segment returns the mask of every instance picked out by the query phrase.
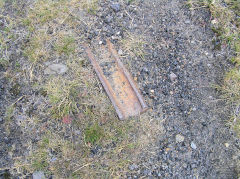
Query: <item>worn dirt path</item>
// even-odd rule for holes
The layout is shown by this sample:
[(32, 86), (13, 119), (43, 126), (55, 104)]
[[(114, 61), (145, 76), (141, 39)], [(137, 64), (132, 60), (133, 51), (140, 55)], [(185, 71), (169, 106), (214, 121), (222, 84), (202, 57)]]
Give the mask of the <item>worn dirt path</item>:
[[(141, 160), (140, 164), (141, 172), (138, 176), (157, 176), (161, 178), (236, 178), (237, 160), (239, 145), (239, 140), (234, 139), (233, 135), (226, 126), (226, 122), (229, 118), (228, 112), (223, 103), (212, 87), (220, 82), (222, 76), (228, 65), (226, 61), (228, 53), (224, 47), (220, 51), (215, 50), (213, 42), (214, 36), (210, 26), (211, 18), (209, 12), (205, 9), (189, 11), (186, 7), (183, 1), (178, 0), (164, 1), (150, 1), (145, 1), (139, 8), (138, 15), (131, 15), (134, 19), (133, 23), (138, 25), (135, 31), (141, 34), (143, 31), (146, 39), (149, 43), (149, 54), (146, 58), (146, 61), (137, 60), (132, 63), (132, 69), (133, 73), (141, 72), (138, 77), (143, 92), (150, 100), (156, 119), (164, 120), (165, 133), (158, 141), (149, 154), (140, 156)], [(177, 76), (176, 80), (171, 80), (172, 73)]]

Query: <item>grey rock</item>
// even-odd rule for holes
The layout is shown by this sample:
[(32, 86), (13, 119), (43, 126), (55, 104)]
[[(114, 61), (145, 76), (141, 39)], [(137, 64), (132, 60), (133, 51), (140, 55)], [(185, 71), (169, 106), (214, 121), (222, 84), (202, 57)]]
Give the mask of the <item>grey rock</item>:
[(50, 65), (44, 70), (44, 74), (50, 75), (55, 74), (65, 74), (63, 73), (67, 72), (68, 68), (66, 65), (62, 64), (52, 64)]
[(182, 134), (177, 134), (176, 137), (176, 142), (179, 143), (184, 141), (184, 136), (180, 135)]
[(146, 168), (143, 172), (144, 175), (147, 176), (151, 176), (151, 171), (147, 169)]
[(46, 179), (43, 171), (37, 171), (33, 173), (33, 179)]
[(54, 162), (58, 159), (56, 157), (52, 157), (50, 160), (50, 162)]
[(4, 119), (0, 118), (0, 122), (4, 121), (2, 120)]
[(191, 142), (191, 148), (195, 150), (197, 149), (197, 147), (195, 143), (193, 142)]
[(77, 135), (81, 135), (81, 131), (80, 130), (76, 130), (75, 133)]
[(113, 19), (113, 17), (111, 16), (107, 16), (105, 20), (106, 23), (110, 23)]
[(111, 7), (114, 11), (115, 12), (119, 12), (120, 10), (120, 4), (118, 3), (114, 3), (110, 5), (112, 6)]
[(177, 75), (172, 72), (171, 72), (169, 76), (171, 81), (173, 82), (177, 79)]
[(119, 55), (123, 55), (123, 52), (120, 48), (118, 52)]
[(20, 125), (21, 125), (21, 123), (27, 119), (27, 116), (23, 115), (18, 115), (16, 118), (17, 124)]
[(134, 170), (138, 169), (138, 165), (134, 164), (130, 164), (132, 165), (129, 165), (129, 170)]

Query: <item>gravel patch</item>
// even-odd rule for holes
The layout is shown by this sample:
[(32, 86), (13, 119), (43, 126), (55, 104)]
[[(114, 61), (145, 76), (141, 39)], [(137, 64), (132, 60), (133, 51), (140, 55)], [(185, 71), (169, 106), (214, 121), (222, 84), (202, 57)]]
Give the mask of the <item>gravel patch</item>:
[[(127, 12), (121, 11), (114, 16), (107, 8), (100, 12), (100, 18), (105, 18), (101, 14), (108, 14), (115, 19), (107, 23), (100, 23), (106, 31), (102, 33), (102, 36), (113, 37), (117, 36), (117, 32), (123, 35), (119, 38), (126, 38), (126, 34), (130, 32), (140, 36), (143, 35), (146, 41), (145, 50), (146, 54), (144, 60), (139, 57), (126, 57), (124, 62), (127, 66), (130, 63), (129, 69), (140, 85), (140, 89), (150, 105), (153, 109), (153, 114), (156, 120), (162, 120), (166, 131), (164, 136), (160, 136), (157, 143), (151, 145), (148, 149), (139, 156), (136, 163), (138, 170), (132, 165), (129, 166), (129, 178), (147, 177), (174, 178), (237, 178), (237, 157), (239, 153), (238, 148), (239, 140), (235, 138), (233, 134), (225, 124), (225, 120), (229, 117), (223, 102), (218, 99), (218, 95), (211, 85), (219, 83), (224, 72), (229, 66), (225, 59), (229, 52), (225, 49), (216, 50), (212, 41), (214, 34), (211, 29), (210, 21), (211, 17), (208, 11), (202, 8), (191, 11), (186, 7), (184, 1), (172, 0), (166, 0), (162, 1), (152, 0), (146, 0), (125, 7)], [(234, 141), (235, 145), (231, 146), (227, 145), (228, 149), (223, 146), (226, 141)], [(120, 24), (124, 24), (126, 32), (120, 28)]]

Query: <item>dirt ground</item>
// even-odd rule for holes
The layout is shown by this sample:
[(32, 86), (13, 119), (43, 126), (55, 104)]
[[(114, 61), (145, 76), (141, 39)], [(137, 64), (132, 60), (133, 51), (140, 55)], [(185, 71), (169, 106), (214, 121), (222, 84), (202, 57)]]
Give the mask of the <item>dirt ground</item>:
[[(211, 28), (211, 15), (207, 9), (201, 8), (190, 10), (183, 0), (104, 0), (96, 1), (76, 0), (55, 2), (49, 0), (29, 1), (25, 0), (17, 1), (0, 0), (0, 146), (0, 178), (60, 178), (224, 178), (239, 178), (239, 156), (240, 142), (227, 124), (230, 117), (229, 107), (219, 96), (215, 88), (222, 80), (224, 74), (231, 66), (226, 59), (231, 55), (228, 47), (215, 41), (216, 37)], [(113, 108), (94, 72), (83, 48), (83, 42), (88, 43), (92, 49), (99, 49), (106, 44), (106, 39), (110, 39), (116, 48), (122, 60), (132, 75), (150, 108), (145, 114), (120, 122)], [(60, 70), (53, 69), (57, 64)]]

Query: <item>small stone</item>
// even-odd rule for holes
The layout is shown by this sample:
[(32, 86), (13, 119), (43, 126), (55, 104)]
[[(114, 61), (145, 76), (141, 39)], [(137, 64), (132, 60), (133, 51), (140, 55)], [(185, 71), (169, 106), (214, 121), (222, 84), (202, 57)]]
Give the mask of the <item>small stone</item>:
[(172, 71), (171, 74), (169, 76), (171, 81), (173, 82), (177, 79), (177, 75), (175, 75)]
[(144, 175), (147, 176), (151, 176), (151, 171), (147, 169), (146, 168), (143, 172)]
[(196, 111), (197, 109), (198, 108), (194, 107), (193, 106), (192, 111)]
[(102, 45), (104, 43), (101, 41), (99, 41), (99, 45)]
[(45, 179), (45, 176), (43, 171), (37, 171), (33, 173), (33, 179)]
[(120, 48), (118, 52), (119, 55), (123, 55), (123, 52)]
[(110, 5), (112, 6), (111, 7), (114, 11), (115, 12), (119, 12), (120, 10), (120, 4), (118, 3), (114, 3)]
[(176, 137), (176, 142), (179, 143), (184, 141), (184, 136), (180, 135), (182, 134), (177, 134)]
[(190, 20), (186, 20), (185, 22), (186, 24), (190, 24)]
[(119, 38), (115, 36), (111, 36), (112, 39), (115, 40)]
[(156, 58), (158, 57), (158, 53), (154, 51), (153, 53), (153, 57)]
[(55, 74), (65, 74), (63, 73), (67, 72), (68, 68), (66, 65), (62, 64), (52, 64), (50, 65), (44, 70), (44, 74), (50, 75)]
[(134, 164), (130, 164), (132, 165), (129, 165), (129, 170), (133, 171), (134, 170), (138, 169), (138, 165)]
[(76, 130), (75, 133), (76, 135), (80, 135), (81, 133), (81, 131), (80, 130)]
[(54, 157), (50, 159), (50, 162), (54, 162), (58, 159), (55, 157)]
[(210, 22), (213, 24), (217, 24), (217, 23), (216, 19), (215, 19)]
[(226, 146), (224, 147), (228, 147), (227, 148), (231, 145), (228, 143), (223, 144)]
[(4, 119), (0, 118), (0, 122), (4, 121), (2, 120)]
[(154, 93), (154, 90), (150, 90), (151, 93)]
[(171, 148), (166, 148), (165, 151), (167, 152), (171, 150)]
[(193, 142), (191, 142), (191, 148), (195, 150), (197, 149), (197, 147), (195, 143)]
[(106, 24), (107, 23), (110, 23), (113, 19), (113, 17), (111, 16), (107, 16), (105, 19)]
[(148, 68), (144, 67), (143, 70), (146, 74), (147, 73), (149, 72)]

